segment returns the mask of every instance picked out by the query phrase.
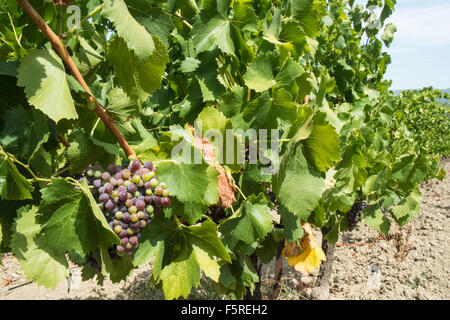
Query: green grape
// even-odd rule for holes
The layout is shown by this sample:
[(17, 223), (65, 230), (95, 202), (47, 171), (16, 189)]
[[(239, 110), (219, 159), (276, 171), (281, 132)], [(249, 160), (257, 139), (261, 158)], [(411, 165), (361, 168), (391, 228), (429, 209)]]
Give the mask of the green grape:
[(155, 188), (156, 187), (160, 184), (159, 183), (157, 179), (154, 178), (150, 180), (150, 182), (151, 186)]

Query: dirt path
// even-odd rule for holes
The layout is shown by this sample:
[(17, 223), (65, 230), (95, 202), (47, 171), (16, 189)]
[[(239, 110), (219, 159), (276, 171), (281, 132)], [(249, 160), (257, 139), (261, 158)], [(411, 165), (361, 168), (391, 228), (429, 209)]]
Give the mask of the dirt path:
[[(422, 186), (423, 201), (421, 205), (421, 214), (402, 230), (393, 229), (387, 238), (361, 223), (357, 229), (342, 234), (336, 248), (329, 298), (334, 299), (450, 299), (450, 159), (443, 163), (447, 171), (447, 178), (442, 182), (434, 181)], [(62, 283), (54, 290), (48, 290), (33, 283), (19, 288), (4, 292), (7, 289), (27, 282), (16, 259), (11, 255), (3, 257), (5, 266), (0, 268), (0, 300), (23, 299), (164, 299), (162, 292), (151, 288), (148, 281), (152, 269), (147, 265), (136, 270), (131, 277), (119, 284), (112, 284), (109, 280), (105, 280), (104, 286), (97, 286), (95, 281), (81, 282), (80, 271), (76, 266), (72, 271), (73, 277), (70, 293), (66, 283)], [(284, 274), (283, 289), (281, 299), (310, 299), (315, 276), (303, 277), (289, 269)], [(224, 297), (216, 296), (210, 283), (204, 280), (198, 290), (194, 290), (190, 298), (197, 299), (219, 299)], [(263, 274), (263, 289), (266, 295), (270, 294), (271, 279), (269, 274)]]

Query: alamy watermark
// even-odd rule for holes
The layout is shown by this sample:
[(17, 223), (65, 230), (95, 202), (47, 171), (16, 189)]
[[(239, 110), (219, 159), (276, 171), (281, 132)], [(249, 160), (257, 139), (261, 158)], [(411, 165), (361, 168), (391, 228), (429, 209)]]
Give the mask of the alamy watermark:
[(257, 130), (253, 129), (227, 129), (223, 131), (216, 129), (208, 129), (203, 132), (201, 120), (194, 122), (193, 135), (187, 134), (186, 130), (179, 134), (172, 134), (172, 142), (178, 142), (172, 150), (171, 154), (171, 158), (187, 164), (202, 164), (206, 153), (214, 153), (214, 160), (219, 164), (233, 165), (256, 164), (260, 165), (261, 174), (266, 175), (273, 175), (277, 173), (279, 168), (279, 149), (280, 145), (279, 132), (277, 129), (261, 129)]

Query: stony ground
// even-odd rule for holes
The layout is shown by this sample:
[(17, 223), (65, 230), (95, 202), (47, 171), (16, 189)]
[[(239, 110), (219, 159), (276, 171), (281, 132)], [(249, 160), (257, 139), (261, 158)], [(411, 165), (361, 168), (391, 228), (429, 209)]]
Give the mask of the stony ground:
[[(406, 227), (401, 230), (393, 228), (387, 238), (362, 224), (351, 232), (343, 233), (337, 245), (328, 299), (450, 299), (450, 160), (442, 162), (447, 171), (447, 177), (443, 182), (433, 181), (422, 186), (423, 201), (421, 205), (421, 213)], [(133, 276), (118, 284), (112, 284), (108, 279), (103, 286), (98, 286), (95, 281), (81, 282), (80, 271), (75, 265), (72, 270), (73, 276), (70, 293), (66, 283), (61, 284), (54, 290), (48, 290), (33, 283), (14, 288), (27, 282), (16, 259), (10, 255), (3, 255), (4, 267), (0, 267), (0, 300), (21, 299), (163, 299), (162, 292), (150, 287), (148, 279), (152, 269), (148, 266), (141, 267), (134, 272)], [(312, 276), (304, 277), (288, 269), (284, 274), (281, 299), (310, 299), (314, 297), (315, 272)], [(191, 299), (219, 299), (224, 298), (215, 295), (209, 281), (203, 281), (198, 289), (192, 292)], [(262, 271), (264, 297), (270, 294), (273, 281), (270, 276), (274, 266), (270, 265)]]

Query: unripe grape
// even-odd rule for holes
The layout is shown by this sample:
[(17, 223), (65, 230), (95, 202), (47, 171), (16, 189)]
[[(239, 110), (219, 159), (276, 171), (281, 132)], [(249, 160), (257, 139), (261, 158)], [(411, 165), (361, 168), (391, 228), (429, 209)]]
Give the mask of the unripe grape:
[(122, 178), (125, 179), (129, 179), (129, 178), (131, 175), (131, 173), (129, 169), (123, 169), (121, 173), (122, 174)]
[(151, 189), (146, 189), (146, 192), (145, 192), (147, 196), (149, 196), (153, 195), (153, 193)]
[(122, 213), (124, 212), (119, 211), (117, 213), (116, 211), (115, 218), (119, 220), (120, 220), (122, 219), (124, 214)]
[(109, 180), (109, 184), (110, 183), (114, 186), (116, 186), (118, 182), (118, 180), (113, 177)]
[(154, 193), (158, 196), (161, 196), (164, 190), (162, 187), (158, 186), (157, 186), (154, 191), (156, 192)]
[(138, 184), (141, 180), (141, 176), (137, 174), (135, 174), (132, 179), (132, 182), (136, 184)]
[(120, 192), (117, 190), (113, 190), (111, 194), (112, 196), (112, 197), (116, 198), (120, 196)]
[(154, 207), (151, 205), (147, 205), (146, 210), (146, 211), (148, 214), (152, 214), (154, 211)]
[(139, 182), (137, 185), (140, 189), (141, 188), (144, 186), (144, 181), (142, 180), (140, 181)]
[(125, 206), (129, 208), (132, 206), (133, 206), (134, 202), (130, 199), (127, 199), (125, 202)]
[(95, 171), (91, 169), (90, 168), (87, 172), (87, 174), (89, 177), (93, 177), (95, 173)]
[(169, 190), (165, 189), (164, 188), (162, 195), (164, 197), (168, 197), (170, 194)]
[(140, 223), (140, 228), (145, 228), (147, 224), (145, 220), (142, 220), (138, 223)]
[(159, 183), (157, 179), (153, 178), (150, 180), (150, 185), (155, 188), (156, 187), (160, 184)]
[(135, 198), (137, 198), (141, 196), (141, 193), (139, 191), (135, 191), (137, 192), (133, 192), (135, 193), (133, 194)]
[(131, 250), (133, 247), (133, 245), (129, 242), (125, 247), (126, 249)]
[(129, 236), (134, 234), (134, 230), (132, 228), (128, 228), (127, 231), (127, 233)]
[(145, 213), (142, 211), (138, 211), (137, 214), (139, 219), (143, 219), (145, 217)]
[(129, 207), (128, 211), (130, 214), (134, 214), (138, 211), (137, 207), (133, 205), (134, 206)]
[(96, 170), (94, 173), (94, 177), (98, 179), (101, 178), (102, 174), (103, 173), (99, 170)]
[(130, 219), (131, 222), (134, 223), (138, 221), (139, 219), (138, 215), (136, 213), (132, 213)]
[(120, 234), (122, 231), (122, 227), (120, 225), (116, 225), (115, 227), (114, 225), (114, 230), (116, 234)]
[(166, 183), (162, 182), (160, 182), (159, 185), (161, 187), (164, 189), (167, 189), (167, 187)]

